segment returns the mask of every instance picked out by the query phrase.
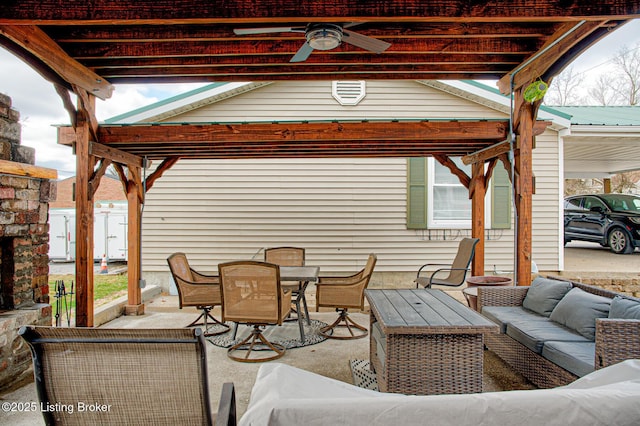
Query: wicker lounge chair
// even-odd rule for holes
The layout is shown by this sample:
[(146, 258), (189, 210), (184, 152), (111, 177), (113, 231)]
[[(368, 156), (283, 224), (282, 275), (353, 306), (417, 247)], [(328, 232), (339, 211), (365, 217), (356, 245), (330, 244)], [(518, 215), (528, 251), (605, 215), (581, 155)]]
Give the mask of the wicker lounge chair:
[[(18, 332), (29, 344), (33, 356), (35, 381), (45, 423), (49, 425), (132, 424), (194, 424), (212, 425), (214, 417), (211, 411), (209, 395), (205, 341), (201, 329), (131, 329), (63, 328), (24, 326)], [(216, 424), (221, 425), (234, 425), (236, 417), (233, 383), (224, 384)]]
[[(233, 321), (237, 323), (252, 325), (254, 329), (246, 338), (228, 349), (228, 355), (231, 359), (242, 362), (259, 362), (272, 360), (282, 357), (286, 350), (282, 345), (272, 343), (267, 340), (262, 333), (262, 328), (268, 325), (281, 325), (290, 312), (291, 298), (291, 292), (282, 289), (280, 279), (279, 266), (271, 263), (252, 261), (238, 261), (218, 264), (222, 293), (222, 315), (224, 321)], [(265, 352), (273, 354), (260, 357)]]
[[(167, 261), (172, 275), (178, 291), (179, 301), (179, 308), (188, 307), (195, 307), (202, 311), (199, 317), (186, 327), (203, 325), (205, 331), (205, 335), (215, 335), (223, 333), (229, 330), (229, 326), (223, 323), (211, 315), (210, 311), (216, 306), (221, 306), (220, 285), (218, 276), (206, 275), (199, 273), (190, 267), (186, 255), (180, 252), (177, 252), (168, 257)], [(211, 319), (215, 325), (221, 326), (217, 332), (213, 333), (209, 333), (208, 320)], [(202, 318), (202, 323), (197, 322)]]
[[(452, 264), (448, 264), (428, 263), (423, 265), (419, 268), (415, 281), (417, 289), (421, 286), (425, 288), (431, 288), (432, 285), (438, 285), (456, 287), (464, 284), (469, 267), (475, 253), (475, 248), (479, 241), (477, 238), (463, 238), (459, 244), (457, 253)], [(428, 276), (420, 276), (423, 269), (432, 266), (440, 266)]]
[[(323, 327), (319, 333), (328, 338), (339, 339), (353, 339), (362, 338), (368, 335), (367, 328), (354, 322), (348, 315), (348, 309), (353, 308), (362, 310), (364, 307), (364, 291), (367, 287), (377, 260), (376, 254), (370, 254), (364, 268), (355, 274), (344, 277), (320, 277), (316, 287), (316, 311), (321, 307), (335, 307), (339, 314), (338, 318), (330, 325)], [(334, 333), (337, 327), (345, 327), (348, 331), (350, 335), (342, 335)]]
[[(274, 248), (268, 248), (264, 250), (265, 261), (267, 262), (276, 264), (280, 266), (305, 266), (305, 248), (289, 247), (276, 247)], [(304, 308), (304, 314), (307, 320), (307, 323), (310, 324), (310, 320), (306, 298), (303, 292), (300, 298), (297, 297), (302, 283), (298, 282), (298, 286), (292, 289), (292, 301), (294, 302), (296, 316), (301, 312), (300, 301)]]

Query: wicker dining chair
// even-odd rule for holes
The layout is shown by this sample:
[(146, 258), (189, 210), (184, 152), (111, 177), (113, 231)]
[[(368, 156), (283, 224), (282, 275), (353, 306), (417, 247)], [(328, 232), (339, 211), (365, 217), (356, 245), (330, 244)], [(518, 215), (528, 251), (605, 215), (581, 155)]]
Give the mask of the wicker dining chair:
[[(284, 346), (270, 342), (262, 333), (262, 329), (269, 325), (281, 325), (290, 312), (291, 298), (291, 292), (282, 288), (280, 278), (279, 265), (255, 261), (236, 261), (224, 263), (218, 265), (221, 283), (222, 305), (222, 314), (223, 320), (253, 326), (251, 333), (245, 338), (228, 348), (228, 357), (236, 361), (245, 362), (259, 362), (277, 359), (283, 356), (286, 350)], [(275, 355), (259, 356), (262, 352), (271, 353), (275, 352)]]
[[(364, 309), (364, 290), (367, 288), (378, 257), (374, 254), (370, 254), (364, 268), (355, 274), (349, 276), (339, 277), (320, 277), (316, 286), (316, 313), (320, 307), (334, 307), (339, 312), (339, 316), (332, 324), (321, 328), (319, 333), (327, 338), (340, 339), (356, 339), (365, 337), (368, 333), (367, 328), (357, 323), (350, 318), (348, 312), (348, 308), (360, 309)], [(341, 335), (334, 333), (338, 327), (345, 327), (350, 335)]]
[(236, 421), (235, 394), (232, 383), (224, 384), (217, 415), (212, 414), (209, 391), (205, 340), (201, 329), (119, 329), (24, 326), (18, 331), (30, 347), (33, 360), (36, 389), (44, 421), (48, 425), (95, 425), (100, 424), (143, 425), (170, 424), (211, 425), (215, 420), (215, 425), (234, 425)]
[[(229, 331), (229, 326), (220, 321), (211, 315), (211, 310), (216, 306), (221, 306), (220, 283), (218, 276), (201, 274), (190, 267), (186, 255), (181, 252), (177, 252), (168, 257), (167, 261), (172, 275), (178, 291), (179, 301), (179, 308), (188, 307), (195, 307), (203, 312), (187, 327), (203, 325), (205, 331), (205, 335), (216, 335)], [(208, 319), (213, 321), (213, 325), (218, 326), (219, 330), (215, 332), (209, 332)], [(197, 322), (202, 319), (201, 323)]]
[[(451, 264), (428, 263), (421, 266), (414, 281), (416, 284), (416, 289), (420, 287), (429, 288), (433, 285), (438, 285), (456, 287), (465, 283), (466, 276), (475, 253), (475, 248), (479, 241), (479, 238), (463, 238), (460, 242), (455, 258)], [(431, 272), (429, 276), (420, 276), (423, 270), (432, 266), (437, 267), (435, 271)]]
[[(264, 258), (265, 262), (273, 263), (282, 266), (305, 266), (305, 248), (289, 247), (275, 247), (265, 249), (264, 254)], [(304, 316), (307, 320), (307, 324), (310, 324), (310, 320), (306, 298), (304, 292), (302, 294), (300, 298), (298, 298), (302, 283), (298, 282), (296, 287), (292, 288), (292, 300), (294, 303), (296, 315), (300, 315), (301, 309), (300, 302), (304, 310)]]

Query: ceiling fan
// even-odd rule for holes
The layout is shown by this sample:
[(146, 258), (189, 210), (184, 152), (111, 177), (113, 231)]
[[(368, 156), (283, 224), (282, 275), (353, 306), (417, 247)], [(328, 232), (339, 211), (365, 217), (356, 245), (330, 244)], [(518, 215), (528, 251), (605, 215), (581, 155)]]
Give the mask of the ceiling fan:
[(235, 35), (247, 35), (267, 33), (278, 33), (283, 32), (304, 33), (307, 41), (302, 45), (295, 55), (291, 58), (290, 62), (301, 62), (306, 60), (314, 50), (331, 50), (340, 45), (343, 41), (353, 45), (375, 53), (382, 53), (392, 45), (392, 44), (346, 29), (347, 26), (357, 25), (357, 23), (349, 24), (344, 26), (333, 24), (321, 23), (323, 24), (309, 24), (305, 27), (282, 27), (260, 28), (234, 29)]

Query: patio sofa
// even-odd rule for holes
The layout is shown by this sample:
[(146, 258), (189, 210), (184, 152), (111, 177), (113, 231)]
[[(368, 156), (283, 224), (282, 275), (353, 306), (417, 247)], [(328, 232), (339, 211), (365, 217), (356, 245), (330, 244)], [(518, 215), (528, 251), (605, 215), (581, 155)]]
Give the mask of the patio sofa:
[(597, 287), (550, 277), (537, 277), (529, 287), (481, 287), (478, 291), (478, 306), (482, 314), (500, 326), (500, 332), (485, 334), (485, 345), (513, 368), (541, 389), (565, 385), (596, 370), (627, 359), (640, 358), (640, 299), (629, 297)]
[(591, 373), (564, 388), (447, 395), (411, 396), (378, 392), (361, 388), (280, 363), (268, 363), (261, 366), (251, 393), (249, 406), (239, 422), (240, 426), (283, 425), (343, 425), (358, 426), (431, 424), (441, 426), (513, 425), (523, 426), (584, 425), (628, 426), (637, 425), (640, 414), (640, 360), (631, 360)]

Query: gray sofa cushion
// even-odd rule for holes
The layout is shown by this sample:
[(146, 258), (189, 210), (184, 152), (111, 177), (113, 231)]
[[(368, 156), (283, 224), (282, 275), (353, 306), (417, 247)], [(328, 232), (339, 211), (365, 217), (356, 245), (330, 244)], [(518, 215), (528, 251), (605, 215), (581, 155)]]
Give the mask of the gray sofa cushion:
[(616, 319), (640, 319), (640, 304), (638, 301), (630, 299), (620, 296), (616, 296), (612, 299), (609, 314), (609, 318)]
[(531, 284), (523, 301), (523, 307), (544, 316), (548, 317), (559, 302), (571, 289), (571, 285), (569, 282), (546, 278), (537, 276)]
[(500, 329), (500, 333), (505, 333), (507, 324), (510, 322), (519, 320), (536, 321), (548, 321), (548, 318), (528, 310), (520, 306), (488, 306), (482, 308), (482, 314), (487, 318), (499, 325)]
[(552, 340), (559, 341), (590, 342), (587, 338), (567, 328), (548, 319), (541, 321), (536, 321), (518, 320), (507, 323), (506, 334), (531, 350), (539, 354), (541, 353), (544, 343)]
[(556, 306), (550, 316), (551, 320), (556, 322), (576, 331), (590, 340), (595, 340), (595, 322), (596, 318), (606, 318), (609, 314), (611, 299), (606, 297), (599, 296), (589, 293), (578, 288), (572, 288)]
[(581, 377), (594, 371), (595, 357), (595, 342), (571, 342), (549, 341), (544, 343), (542, 352), (542, 356), (557, 365), (574, 374), (579, 377)]

